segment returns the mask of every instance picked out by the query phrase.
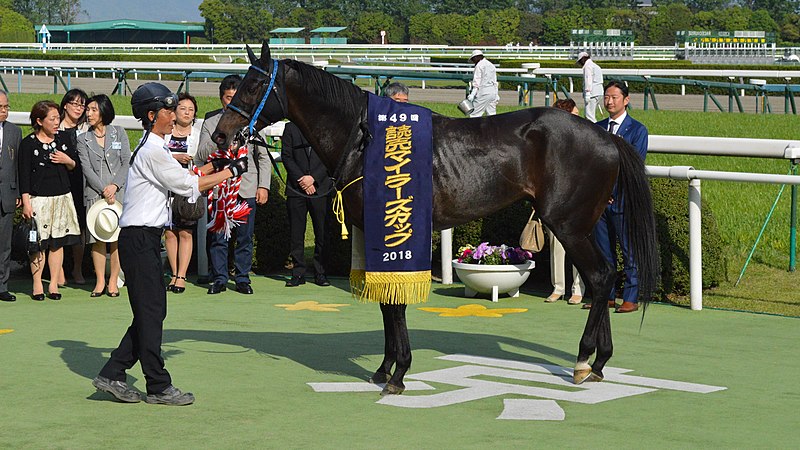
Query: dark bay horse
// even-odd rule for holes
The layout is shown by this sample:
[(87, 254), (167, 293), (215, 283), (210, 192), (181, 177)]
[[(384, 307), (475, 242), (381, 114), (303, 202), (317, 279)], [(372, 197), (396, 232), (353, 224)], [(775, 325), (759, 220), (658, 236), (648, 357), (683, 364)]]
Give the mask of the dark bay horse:
[[(455, 119), (433, 114), (433, 226), (438, 230), (453, 227), (491, 214), (523, 198), (530, 199), (543, 220), (561, 242), (593, 294), (592, 305), (579, 346), (573, 382), (602, 381), (602, 369), (612, 355), (610, 317), (606, 304), (616, 275), (602, 257), (591, 231), (609, 201), (615, 181), (620, 192), (625, 194), (624, 217), (631, 248), (639, 270), (640, 291), (645, 305), (653, 292), (659, 270), (656, 235), (651, 196), (643, 162), (631, 145), (581, 118), (554, 108), (533, 108), (484, 118)], [(367, 93), (353, 84), (304, 63), (291, 60), (272, 61), (269, 47), (265, 42), (259, 58), (248, 48), (251, 66), (213, 134), (214, 141), (225, 149), (244, 127), (259, 129), (286, 117), (298, 126), (335, 178), (339, 189), (362, 174)], [(381, 304), (385, 339), (385, 359), (369, 381), (386, 384), (383, 394), (400, 394), (404, 389), (403, 379), (412, 362), (404, 305)], [(362, 188), (359, 182), (342, 192), (349, 223), (363, 229)], [(595, 361), (589, 365), (589, 359), (596, 350)]]

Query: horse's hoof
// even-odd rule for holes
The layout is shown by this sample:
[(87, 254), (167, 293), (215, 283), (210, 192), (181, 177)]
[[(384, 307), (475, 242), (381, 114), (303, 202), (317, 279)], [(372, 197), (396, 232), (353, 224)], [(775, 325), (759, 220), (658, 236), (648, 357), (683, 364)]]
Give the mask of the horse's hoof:
[(585, 382), (601, 382), (603, 379), (602, 375), (599, 375), (590, 369), (575, 369), (573, 377), (574, 384), (579, 385)]
[(397, 386), (387, 383), (381, 393), (381, 396), (390, 395), (399, 395), (403, 393), (405, 389), (404, 386)]
[(368, 379), (369, 383), (374, 384), (383, 384), (388, 383), (392, 375), (380, 372), (376, 372)]

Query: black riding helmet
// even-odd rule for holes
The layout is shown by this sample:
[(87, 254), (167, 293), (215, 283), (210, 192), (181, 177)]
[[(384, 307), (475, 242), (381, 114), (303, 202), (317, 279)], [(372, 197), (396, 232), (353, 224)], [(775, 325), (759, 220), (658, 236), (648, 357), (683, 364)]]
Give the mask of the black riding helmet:
[(148, 111), (155, 111), (156, 113), (163, 108), (173, 109), (177, 107), (178, 101), (178, 97), (165, 86), (163, 84), (152, 82), (148, 82), (138, 87), (132, 96), (131, 101), (132, 111), (135, 118), (141, 120), (147, 118)]
[(132, 96), (131, 101), (132, 111), (135, 118), (141, 120), (145, 133), (141, 140), (133, 152), (129, 164), (133, 164), (134, 159), (137, 154), (139, 149), (143, 146), (150, 134), (152, 125), (147, 113), (152, 110), (157, 114), (162, 108), (175, 109), (178, 104), (178, 97), (165, 86), (159, 83), (149, 82), (138, 87)]

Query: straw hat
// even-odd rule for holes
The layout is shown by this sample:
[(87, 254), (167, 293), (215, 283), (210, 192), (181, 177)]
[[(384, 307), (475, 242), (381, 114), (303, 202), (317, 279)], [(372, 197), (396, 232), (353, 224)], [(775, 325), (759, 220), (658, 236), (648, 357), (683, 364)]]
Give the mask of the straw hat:
[(470, 60), (475, 57), (478, 56), (483, 56), (483, 52), (481, 50), (477, 49), (473, 51), (470, 57)]
[(585, 58), (589, 58), (590, 56), (588, 53), (588, 52), (583, 51), (579, 53), (577, 57), (576, 62), (580, 62), (580, 60)]
[(118, 200), (112, 204), (108, 204), (104, 199), (100, 199), (91, 206), (87, 212), (87, 227), (92, 236), (97, 240), (103, 242), (114, 242), (118, 240), (120, 229), (119, 224), (119, 220), (122, 213), (122, 205)]

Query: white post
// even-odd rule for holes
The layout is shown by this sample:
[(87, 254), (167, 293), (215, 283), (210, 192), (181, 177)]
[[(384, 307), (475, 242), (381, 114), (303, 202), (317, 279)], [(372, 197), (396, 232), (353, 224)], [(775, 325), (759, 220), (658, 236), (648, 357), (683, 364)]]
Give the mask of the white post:
[(690, 302), (692, 310), (702, 310), (702, 254), (701, 231), (701, 183), (699, 179), (691, 179), (689, 183), (688, 193), (689, 203), (689, 261), (690, 283)]
[(450, 228), (441, 231), (441, 242), (440, 246), (441, 250), (441, 254), (442, 284), (448, 285), (453, 283), (452, 264), (451, 262), (453, 254), (452, 247), (452, 236), (453, 230)]

